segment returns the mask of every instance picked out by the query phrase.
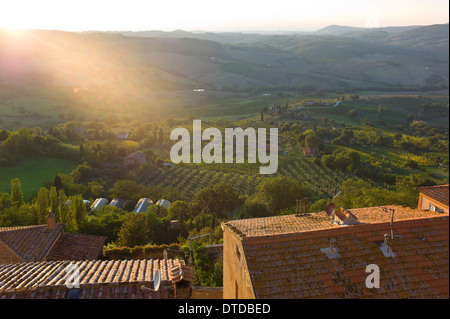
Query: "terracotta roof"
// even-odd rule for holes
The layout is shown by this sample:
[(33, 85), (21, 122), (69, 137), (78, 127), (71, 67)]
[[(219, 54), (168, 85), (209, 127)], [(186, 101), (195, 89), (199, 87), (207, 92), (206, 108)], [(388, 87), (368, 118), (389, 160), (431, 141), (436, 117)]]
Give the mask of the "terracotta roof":
[(0, 264), (24, 262), (33, 262), (47, 260), (92, 260), (97, 259), (101, 253), (106, 237), (96, 236), (81, 234), (61, 233), (65, 225), (57, 223), (55, 229), (49, 229), (47, 225), (42, 225), (11, 227), (0, 227)]
[[(70, 284), (74, 282), (69, 279), (70, 272), (66, 272), (66, 266), (75, 265), (79, 268), (79, 280), (80, 298), (109, 299), (123, 298), (144, 299), (171, 298), (171, 293), (167, 287), (172, 287), (172, 269), (185, 263), (177, 259), (160, 260), (146, 259), (148, 260), (76, 261), (56, 261), (0, 265), (0, 299), (9, 298), (21, 299), (26, 298), (67, 298), (69, 290), (66, 286), (66, 278)], [(161, 287), (159, 291), (153, 291), (154, 273), (159, 269), (161, 273)]]
[[(330, 218), (325, 212), (320, 212), (316, 213), (311, 213), (298, 217), (294, 214), (261, 218), (244, 219), (228, 221), (224, 223), (231, 230), (240, 237), (247, 237), (270, 236), (284, 234), (296, 233), (316, 230), (343, 227), (335, 223), (331, 223)], [(349, 212), (357, 218), (360, 224), (389, 222), (391, 218), (391, 213), (384, 213), (380, 207), (370, 207), (366, 208), (348, 209)], [(442, 216), (444, 213), (432, 212), (400, 206), (393, 205), (384, 207), (395, 209), (394, 221), (409, 219), (438, 216)]]
[(103, 246), (106, 240), (106, 237), (89, 235), (84, 234), (62, 233), (60, 237), (55, 244), (47, 256), (45, 260), (94, 260), (98, 259), (102, 252)]
[(191, 268), (188, 266), (180, 264), (171, 269), (171, 272), (172, 282), (175, 283), (182, 281), (185, 281), (192, 282), (192, 275)]
[[(280, 235), (264, 238), (249, 238), (244, 240), (245, 256), (255, 293), (256, 298), (356, 298), (360, 299), (367, 298), (449, 298), (449, 240), (448, 233), (449, 221), (448, 216), (440, 217), (399, 221), (394, 224), (394, 239), (389, 241), (389, 245), (396, 257), (385, 257), (380, 247), (384, 234), (389, 232), (389, 223), (357, 225), (288, 235), (284, 236)], [(375, 264), (380, 268), (380, 288), (367, 289), (365, 282), (367, 276), (366, 265)], [(335, 238), (336, 255), (332, 259), (324, 252), (330, 244), (330, 238)]]
[(137, 152), (132, 153), (124, 157), (126, 159), (132, 158), (133, 159), (144, 159), (146, 158), (145, 154), (144, 154), (141, 152), (137, 151)]
[(438, 201), (441, 203), (446, 204), (444, 205), (449, 206), (449, 185), (441, 185), (437, 186), (419, 187), (416, 189), (421, 193)]
[(307, 154), (315, 155), (316, 151), (315, 149), (310, 147), (307, 147), (303, 149), (303, 153), (306, 155)]
[[(445, 214), (425, 211), (398, 206), (386, 206), (395, 209), (393, 229), (394, 239), (390, 239), (388, 244), (395, 256), (386, 258), (383, 244), (384, 235), (390, 233), (390, 222), (391, 214), (383, 212), (380, 207), (353, 209), (349, 210), (361, 223), (343, 226), (332, 222), (325, 212), (298, 217), (291, 215), (230, 221), (223, 224), (242, 240), (247, 266), (256, 298), (330, 298), (334, 299), (361, 298), (449, 298), (449, 215)], [(367, 276), (366, 265), (375, 264), (380, 267), (380, 288), (367, 289), (365, 282)], [(332, 241), (337, 251), (330, 250)]]
[[(41, 261), (46, 256), (50, 249), (57, 239), (63, 228), (63, 224), (57, 224), (54, 229), (50, 229), (45, 225), (14, 227), (0, 227), (0, 240), (3, 244), (3, 248), (8, 247), (9, 252), (13, 252), (21, 261)], [(0, 254), (0, 264), (7, 262), (5, 254)]]

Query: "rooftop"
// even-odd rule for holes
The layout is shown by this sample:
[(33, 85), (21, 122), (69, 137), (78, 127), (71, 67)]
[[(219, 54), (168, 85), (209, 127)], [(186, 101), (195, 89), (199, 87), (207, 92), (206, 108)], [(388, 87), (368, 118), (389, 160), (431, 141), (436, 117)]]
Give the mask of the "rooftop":
[(449, 185), (438, 185), (440, 186), (436, 186), (418, 187), (417, 189), (419, 192), (440, 202), (448, 206), (449, 206)]
[[(10, 252), (14, 254), (22, 261), (39, 261), (44, 258), (60, 234), (63, 228), (63, 224), (57, 224), (54, 229), (49, 229), (47, 225), (24, 226), (18, 227), (0, 227), (0, 243), (3, 242), (8, 248)], [(0, 265), (2, 262), (1, 257), (0, 259)]]
[(145, 154), (141, 153), (143, 152), (137, 151), (135, 152), (134, 152), (125, 156), (124, 158), (127, 159), (131, 158), (134, 159), (144, 159), (146, 158)]
[[(66, 286), (66, 281), (69, 277), (70, 272), (66, 271), (69, 265), (77, 265), (79, 272), (80, 298), (100, 298), (104, 299), (127, 298), (139, 299), (144, 298), (152, 299), (169, 297), (168, 292), (163, 288), (165, 284), (172, 285), (173, 280), (189, 279), (190, 271), (184, 265), (183, 261), (170, 259), (166, 260), (142, 259), (144, 260), (78, 261), (56, 261), (0, 265), (0, 299), (5, 298), (67, 298), (69, 290)], [(161, 278), (161, 288), (159, 292), (152, 291), (156, 270), (160, 270)], [(180, 275), (180, 269), (184, 272)]]
[[(445, 217), (440, 217), (399, 221), (395, 223), (395, 238), (388, 243), (394, 257), (386, 257), (381, 247), (385, 234), (389, 229), (389, 223), (371, 224), (308, 232), (270, 240), (255, 240), (245, 243), (245, 256), (255, 293), (257, 298), (315, 298), (343, 299), (386, 298), (390, 299), (405, 298), (449, 298), (449, 239), (448, 235), (449, 219)], [(380, 270), (380, 288), (368, 289), (365, 282), (367, 275), (366, 266), (376, 264)], [(330, 238), (335, 238), (336, 255), (324, 253), (330, 246)]]
[(56, 224), (54, 229), (51, 229), (46, 225), (21, 226), (17, 227), (0, 227), (0, 264), (8, 263), (33, 262), (58, 259), (71, 260), (97, 259), (101, 253), (106, 237), (97, 236), (82, 234), (63, 233), (64, 224)]
[[(349, 225), (332, 223), (333, 219), (324, 212), (308, 214), (304, 216), (289, 215), (272, 217), (229, 221), (222, 225), (242, 240), (246, 264), (256, 298), (271, 298), (293, 299), (308, 298), (347, 299), (352, 298), (361, 299), (386, 298), (391, 299), (416, 298), (449, 298), (449, 215), (397, 206), (387, 206), (386, 208), (395, 209), (393, 229), (394, 239), (390, 237), (385, 245), (385, 234), (390, 234), (391, 214), (383, 211), (381, 207), (350, 209), (346, 216), (355, 216), (360, 223)], [(380, 270), (380, 288), (367, 288), (366, 279), (369, 274), (366, 270), (367, 265), (377, 265)]]
[[(323, 212), (311, 213), (302, 216), (290, 215), (285, 215), (261, 218), (243, 219), (228, 221), (223, 224), (241, 238), (281, 235), (306, 232), (326, 229), (344, 227), (332, 222), (330, 218), (324, 210)], [(347, 209), (350, 213), (356, 216), (360, 224), (367, 224), (389, 222), (392, 214), (383, 212), (381, 207), (369, 207), (367, 208)], [(443, 213), (432, 212), (401, 206), (392, 205), (390, 206), (382, 206), (388, 208), (395, 209), (394, 221), (419, 218), (439, 216), (443, 216)]]
[(105, 243), (107, 237), (82, 234), (66, 233), (62, 233), (60, 237), (55, 244), (47, 256), (45, 260), (96, 260), (101, 256), (104, 243)]

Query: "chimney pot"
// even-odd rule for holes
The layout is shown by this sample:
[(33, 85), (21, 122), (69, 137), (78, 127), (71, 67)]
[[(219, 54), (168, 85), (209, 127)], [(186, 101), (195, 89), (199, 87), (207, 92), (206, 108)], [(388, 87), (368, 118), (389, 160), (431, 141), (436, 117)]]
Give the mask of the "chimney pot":
[(56, 228), (56, 221), (55, 216), (52, 211), (50, 211), (47, 217), (47, 226), (49, 230), (52, 230)]

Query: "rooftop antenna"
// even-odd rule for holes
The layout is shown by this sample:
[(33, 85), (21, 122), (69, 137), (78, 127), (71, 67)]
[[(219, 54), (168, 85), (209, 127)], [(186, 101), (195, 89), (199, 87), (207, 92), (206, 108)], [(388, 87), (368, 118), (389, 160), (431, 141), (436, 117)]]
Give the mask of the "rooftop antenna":
[(307, 211), (307, 204), (308, 198), (306, 197), (304, 198), (303, 199), (303, 204), (304, 206), (303, 215), (306, 215)]
[(333, 200), (343, 192), (341, 191), (340, 191), (335, 195), (333, 196)]
[(308, 199), (308, 198), (304, 197), (306, 198), (298, 199), (296, 201), (296, 217), (297, 217), (301, 216), (306, 215), (307, 208), (306, 203)]
[(193, 265), (192, 264), (192, 241), (196, 239), (204, 237), (210, 235), (210, 233), (206, 233), (208, 234), (205, 234), (197, 236), (190, 238), (189, 239), (189, 266)]
[(390, 228), (390, 233), (391, 239), (394, 239), (393, 229), (393, 225), (395, 209), (383, 207), (381, 207), (383, 212), (389, 212), (391, 213)]

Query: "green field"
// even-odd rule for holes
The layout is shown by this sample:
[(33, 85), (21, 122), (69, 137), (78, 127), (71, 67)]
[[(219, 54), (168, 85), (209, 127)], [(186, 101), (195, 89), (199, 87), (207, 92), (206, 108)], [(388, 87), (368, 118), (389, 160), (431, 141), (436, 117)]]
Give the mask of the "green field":
[(51, 158), (38, 157), (34, 157), (25, 160), (23, 163), (12, 167), (0, 167), (0, 192), (10, 192), (10, 181), (14, 178), (19, 178), (21, 183), (23, 194), (26, 201), (31, 196), (38, 191), (44, 181), (52, 179), (58, 174), (69, 174), (77, 165), (76, 163), (71, 161)]

